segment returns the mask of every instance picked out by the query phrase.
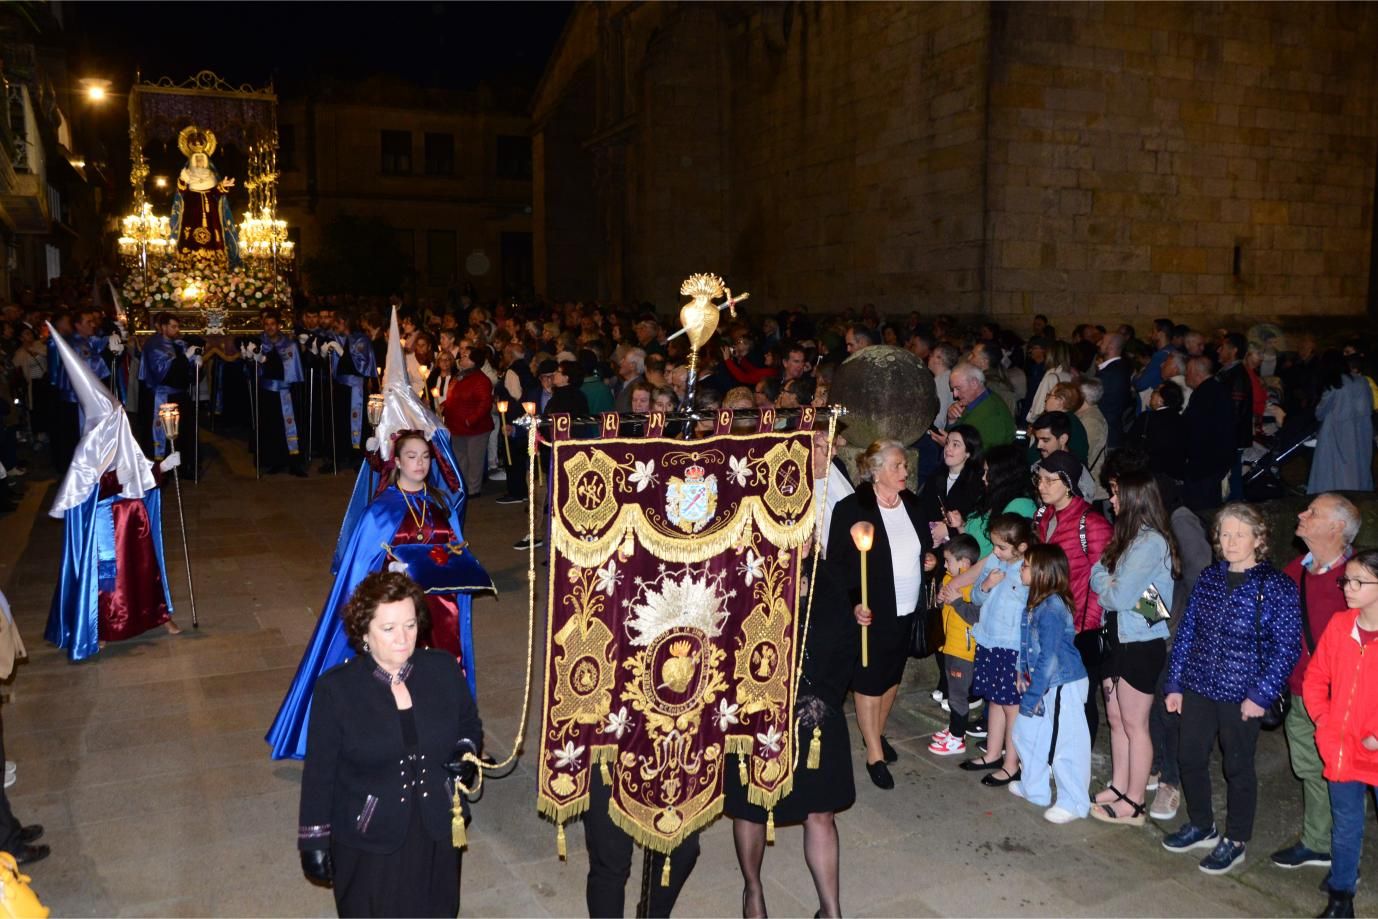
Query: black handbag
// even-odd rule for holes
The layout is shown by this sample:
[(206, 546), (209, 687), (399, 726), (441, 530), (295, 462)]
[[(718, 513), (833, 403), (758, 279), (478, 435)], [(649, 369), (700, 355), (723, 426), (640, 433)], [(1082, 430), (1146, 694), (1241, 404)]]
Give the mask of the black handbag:
[(909, 656), (914, 659), (922, 659), (933, 656), (941, 649), (944, 639), (942, 605), (937, 599), (937, 578), (928, 578), (923, 585), (917, 610), (912, 616), (910, 637)]
[[(1263, 730), (1274, 731), (1283, 726), (1291, 705), (1291, 694), (1284, 688), (1266, 709), (1260, 721)], [(1254, 618), (1256, 657), (1259, 673), (1264, 670), (1261, 642), (1261, 606), (1264, 599), (1261, 588), (1256, 595), (1254, 606)]]

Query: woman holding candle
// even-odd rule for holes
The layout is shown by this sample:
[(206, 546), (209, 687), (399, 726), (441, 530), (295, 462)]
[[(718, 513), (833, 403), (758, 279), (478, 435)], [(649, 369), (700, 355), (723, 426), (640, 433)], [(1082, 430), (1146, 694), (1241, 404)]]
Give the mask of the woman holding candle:
[[(898, 755), (883, 734), (907, 662), (913, 617), (921, 602), (922, 560), (932, 541), (920, 509), (919, 499), (907, 489), (908, 466), (903, 445), (896, 441), (882, 440), (872, 443), (857, 461), (863, 484), (835, 507), (829, 531), (829, 555), (850, 595), (856, 622), (867, 629), (852, 681), (858, 725), (866, 746), (868, 772), (874, 784), (886, 790), (895, 787), (888, 766)], [(862, 582), (863, 555), (851, 537), (854, 523), (871, 523), (874, 535), (866, 563), (868, 577)], [(863, 587), (867, 595), (862, 603)]]
[(492, 430), (493, 384), (482, 368), (489, 355), (487, 346), (466, 346), (461, 349), (458, 366), (458, 376), (450, 386), (444, 398), (442, 411), (446, 426), (451, 434), (456, 459), (471, 499), (480, 496), (486, 464), (486, 451), (489, 434)]

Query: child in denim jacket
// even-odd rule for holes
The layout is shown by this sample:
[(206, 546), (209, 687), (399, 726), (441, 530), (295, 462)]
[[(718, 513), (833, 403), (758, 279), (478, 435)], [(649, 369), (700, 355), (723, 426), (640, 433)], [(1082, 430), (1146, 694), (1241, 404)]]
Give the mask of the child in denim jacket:
[[(1022, 624), (1018, 669), (1021, 695), (1013, 739), (1022, 765), (1022, 779), (1010, 786), (1011, 792), (1045, 808), (1043, 815), (1050, 823), (1061, 824), (1086, 817), (1090, 810), (1090, 734), (1083, 712), (1090, 681), (1075, 644), (1068, 561), (1061, 547), (1041, 543), (1028, 549), (1019, 576), (1028, 589), (1027, 611)], [(1056, 779), (1057, 791), (1055, 802), (1049, 779)]]

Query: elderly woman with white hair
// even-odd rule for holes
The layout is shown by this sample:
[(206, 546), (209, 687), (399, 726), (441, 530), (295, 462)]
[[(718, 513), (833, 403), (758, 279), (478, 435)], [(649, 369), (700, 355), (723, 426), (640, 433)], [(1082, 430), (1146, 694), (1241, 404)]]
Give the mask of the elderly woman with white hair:
[[(932, 546), (917, 496), (907, 489), (908, 467), (903, 444), (890, 440), (876, 440), (857, 460), (862, 483), (853, 494), (846, 497), (834, 509), (828, 537), (829, 556), (848, 589), (857, 623), (869, 627), (866, 664), (858, 660), (852, 681), (858, 725), (866, 746), (868, 772), (874, 784), (886, 790), (895, 786), (887, 765), (899, 757), (883, 733), (907, 664), (913, 618), (921, 603), (924, 556)], [(850, 531), (857, 522), (869, 522), (875, 529), (868, 562), (868, 606), (861, 605), (861, 560)]]

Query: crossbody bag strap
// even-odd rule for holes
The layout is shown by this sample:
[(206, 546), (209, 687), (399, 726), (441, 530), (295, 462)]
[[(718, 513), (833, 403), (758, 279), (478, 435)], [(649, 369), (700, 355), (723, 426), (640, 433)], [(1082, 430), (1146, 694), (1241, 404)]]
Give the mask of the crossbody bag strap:
[[(1087, 537), (1087, 512), (1083, 512), (1079, 520), (1078, 533), (1079, 542), (1084, 556), (1089, 563), (1089, 545)], [(1089, 611), (1090, 588), (1088, 584), (1082, 605), (1080, 626), (1075, 626), (1077, 633), (1084, 629)]]
[(1304, 638), (1309, 655), (1315, 655), (1317, 644), (1314, 638), (1308, 612), (1307, 587), (1307, 572), (1306, 565), (1302, 563), (1300, 577), (1300, 608)]

